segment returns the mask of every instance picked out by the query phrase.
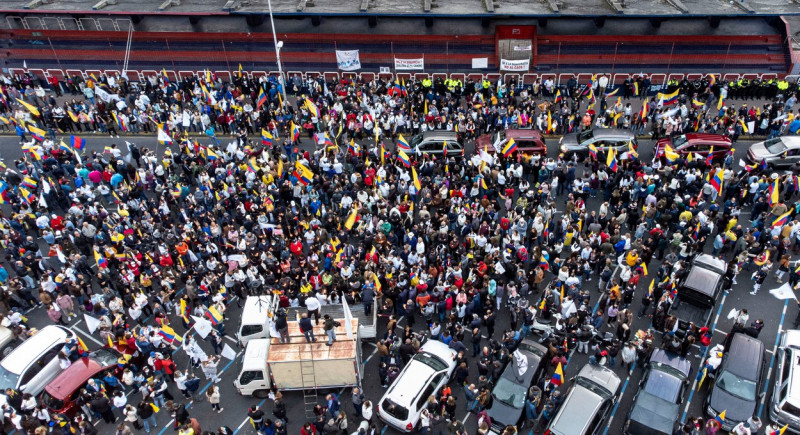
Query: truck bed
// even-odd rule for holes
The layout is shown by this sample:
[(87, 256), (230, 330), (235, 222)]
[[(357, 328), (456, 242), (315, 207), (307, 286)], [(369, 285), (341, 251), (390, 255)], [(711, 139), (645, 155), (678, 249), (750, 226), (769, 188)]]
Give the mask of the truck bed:
[[(359, 322), (360, 335), (362, 340), (374, 340), (377, 335), (377, 328), (376, 321), (377, 315), (374, 305), (371, 315), (367, 316), (362, 304), (355, 304), (349, 306), (353, 319), (357, 319)], [(323, 305), (320, 310), (321, 315), (329, 314), (334, 319), (344, 319), (344, 311), (342, 303), (334, 305)], [(301, 313), (307, 312), (306, 307), (292, 307), (287, 310), (288, 314), (288, 318), (292, 319)]]
[[(299, 328), (298, 322), (294, 321), (288, 322), (289, 343), (280, 343), (279, 338), (271, 338), (267, 361), (274, 386), (281, 390), (288, 390), (310, 388), (336, 388), (360, 385), (361, 346), (358, 334), (358, 319), (352, 319), (353, 340), (347, 337), (343, 319), (336, 319), (343, 324), (335, 328), (336, 340), (331, 346), (327, 346), (327, 336), (324, 332), (322, 324), (314, 327), (314, 335), (317, 341), (308, 343)], [(310, 378), (314, 381), (311, 386)]]
[(668, 313), (668, 314), (676, 317), (679, 321), (690, 322), (694, 323), (698, 327), (705, 326), (710, 318), (710, 315), (713, 310), (713, 307), (707, 308), (703, 308), (681, 300), (680, 295), (678, 295), (673, 302)]

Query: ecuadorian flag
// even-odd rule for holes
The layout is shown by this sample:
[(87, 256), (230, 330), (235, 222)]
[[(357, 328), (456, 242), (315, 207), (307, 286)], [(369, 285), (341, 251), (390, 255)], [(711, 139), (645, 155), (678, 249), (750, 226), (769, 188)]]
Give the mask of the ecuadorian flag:
[(399, 152), (401, 150), (406, 152), (411, 150), (411, 148), (407, 141), (405, 139), (402, 135), (402, 134), (398, 136), (397, 144), (397, 148)]
[(508, 142), (507, 142), (502, 151), (504, 157), (509, 157), (513, 152), (517, 150), (517, 145), (514, 139), (513, 138), (509, 138)]
[(562, 385), (564, 376), (563, 373), (563, 369), (561, 363), (559, 363), (551, 379), (551, 383), (557, 386), (558, 386)]
[(207, 309), (205, 314), (209, 319), (211, 321), (212, 325), (216, 326), (222, 323), (223, 317), (213, 305)]
[(406, 153), (402, 150), (398, 149), (398, 159), (403, 163), (406, 168), (410, 167), (410, 162), (409, 158)]

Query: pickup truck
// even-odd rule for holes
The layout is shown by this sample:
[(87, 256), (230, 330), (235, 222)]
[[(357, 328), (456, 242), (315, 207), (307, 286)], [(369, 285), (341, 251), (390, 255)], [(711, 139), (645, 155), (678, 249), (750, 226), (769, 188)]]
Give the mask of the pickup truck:
[(688, 329), (689, 321), (699, 328), (708, 325), (716, 302), (723, 288), (729, 288), (730, 284), (724, 276), (727, 267), (725, 261), (706, 254), (699, 254), (691, 260), (691, 266), (687, 275), (678, 285), (678, 292), (667, 314), (674, 316), (678, 319), (678, 330), (684, 332)]

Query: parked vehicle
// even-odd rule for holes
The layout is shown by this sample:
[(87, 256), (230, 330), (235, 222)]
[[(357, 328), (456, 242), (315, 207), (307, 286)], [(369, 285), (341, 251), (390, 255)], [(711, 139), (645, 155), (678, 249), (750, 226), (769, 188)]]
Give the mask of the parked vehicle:
[(500, 153), (508, 140), (513, 138), (517, 146), (517, 152), (527, 155), (532, 155), (537, 154), (546, 157), (547, 151), (545, 140), (540, 131), (529, 129), (505, 129), (492, 134), (487, 134), (479, 136), (476, 140), (475, 146), (476, 150), (482, 150), (486, 149), (488, 153)]
[(764, 380), (765, 356), (765, 348), (763, 343), (759, 340), (743, 333), (736, 333), (731, 340), (731, 344), (716, 372), (710, 394), (706, 397), (704, 407), (706, 414), (713, 418), (723, 411), (727, 412), (721, 426), (724, 431), (729, 431), (739, 423), (746, 420), (756, 414), (758, 402), (762, 395)]
[(0, 390), (11, 388), (36, 396), (44, 389), (46, 385), (62, 371), (57, 357), (58, 353), (62, 350), (67, 339), (75, 339), (75, 334), (70, 330), (58, 325), (50, 325), (43, 328), (38, 332), (23, 342), (4, 358), (0, 363)]
[(20, 341), (14, 332), (10, 329), (0, 325), (0, 357), (4, 357), (8, 355), (15, 347), (19, 345)]
[(602, 433), (606, 427), (605, 422), (612, 410), (614, 404), (618, 397), (621, 381), (619, 377), (609, 368), (599, 365), (585, 365), (576, 377), (572, 379), (570, 388), (562, 404), (550, 422), (548, 429), (548, 433), (553, 435), (598, 434)]
[(361, 349), (357, 321), (352, 319), (352, 328), (355, 341), (348, 339), (344, 325), (335, 328), (337, 340), (332, 346), (326, 346), (322, 324), (314, 328), (314, 334), (318, 341), (313, 343), (307, 343), (295, 320), (288, 322), (290, 343), (280, 343), (279, 338), (249, 340), (241, 362), (241, 370), (234, 383), (238, 393), (242, 395), (253, 395), (260, 398), (266, 397), (270, 389), (289, 390), (337, 388), (360, 386), (362, 376)]
[(493, 388), (491, 407), (487, 410), (492, 422), (492, 429), (500, 434), (507, 425), (518, 425), (523, 418), (528, 390), (542, 375), (546, 368), (546, 360), (547, 348), (532, 340), (524, 339), (520, 343), (517, 349), (523, 361), (527, 363), (526, 370), (520, 374), (520, 366), (515, 356), (507, 366)]
[(659, 158), (665, 161), (664, 152), (668, 144), (674, 152), (683, 157), (687, 157), (691, 153), (694, 159), (700, 156), (700, 158), (706, 159), (713, 148), (714, 161), (722, 161), (731, 147), (732, 143), (730, 138), (722, 135), (701, 133), (689, 133), (660, 139), (656, 143), (654, 149), (654, 158)]
[(723, 260), (707, 254), (700, 254), (693, 259), (688, 273), (683, 281), (678, 284), (678, 293), (669, 309), (668, 314), (674, 316), (678, 319), (678, 330), (684, 332), (689, 328), (689, 321), (700, 327), (708, 325), (715, 305), (723, 288), (730, 288), (730, 284), (724, 276), (727, 266)]
[(633, 400), (633, 404), (628, 413), (624, 428), (624, 433), (629, 435), (662, 434), (671, 435), (680, 417), (680, 405), (684, 403), (685, 394), (689, 384), (689, 375), (691, 371), (691, 364), (689, 360), (661, 349), (656, 349), (645, 366), (646, 370), (640, 382), (638, 391)]
[(784, 330), (781, 335), (776, 355), (777, 367), (775, 373), (775, 382), (769, 407), (769, 417), (771, 421), (777, 422), (779, 426), (789, 425), (789, 430), (796, 433), (800, 433), (800, 382), (794, 382), (800, 367), (800, 330)]
[(240, 346), (246, 345), (249, 340), (261, 338), (267, 338), (270, 336), (269, 332), (270, 312), (276, 312), (278, 300), (271, 295), (263, 295), (261, 296), (249, 296), (246, 298), (236, 335), (237, 340)]
[(560, 141), (560, 151), (564, 154), (564, 158), (568, 160), (577, 154), (579, 158), (586, 158), (589, 154), (589, 145), (594, 145), (598, 151), (598, 155), (602, 153), (603, 155), (613, 147), (620, 155), (629, 150), (629, 145), (633, 146), (634, 150), (638, 150), (638, 143), (635, 136), (631, 131), (622, 129), (592, 129), (564, 135)]
[(42, 401), (51, 413), (64, 415), (72, 419), (81, 407), (76, 403), (78, 391), (85, 386), (89, 379), (105, 377), (106, 372), (115, 370), (122, 354), (114, 349), (108, 348), (101, 348), (75, 361), (48, 384), (42, 394)]
[(411, 137), (409, 144), (411, 149), (411, 153), (415, 152), (419, 147), (419, 151), (426, 154), (439, 155), (443, 154), (445, 141), (447, 145), (447, 156), (461, 155), (464, 146), (459, 141), (457, 135), (454, 131), (438, 130), (429, 130)]
[(800, 137), (794, 136), (782, 136), (753, 144), (748, 151), (746, 159), (749, 164), (760, 164), (763, 160), (769, 168), (787, 168), (797, 163), (800, 163)]
[(456, 352), (440, 341), (430, 340), (420, 347), (420, 351), (412, 357), (378, 403), (378, 415), (383, 422), (403, 432), (412, 432), (418, 427), (421, 412), (429, 396), (435, 394), (450, 378), (455, 368), (455, 362)]

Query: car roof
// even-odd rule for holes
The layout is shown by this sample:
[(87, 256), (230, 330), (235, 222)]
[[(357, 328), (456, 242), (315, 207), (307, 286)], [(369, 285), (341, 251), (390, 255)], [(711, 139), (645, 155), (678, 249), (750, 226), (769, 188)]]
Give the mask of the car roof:
[(704, 268), (712, 270), (721, 274), (725, 273), (727, 269), (727, 263), (723, 260), (719, 258), (706, 254), (701, 254), (694, 257), (691, 262), (692, 265), (698, 265)]
[(787, 379), (782, 379), (783, 382), (788, 381), (789, 385), (787, 391), (786, 399), (794, 406), (800, 405), (800, 396), (795, 389), (800, 383), (800, 370), (797, 369), (800, 364), (800, 330), (793, 330), (785, 330), (782, 335), (781, 340), (781, 347), (783, 347), (789, 356), (790, 374)]
[(736, 333), (733, 338), (728, 352), (726, 356), (725, 370), (743, 378), (754, 380), (758, 377), (758, 373), (761, 369), (761, 364), (764, 353), (764, 344), (759, 340), (743, 333)]
[(800, 148), (800, 137), (796, 136), (783, 136), (780, 138), (785, 145), (789, 148)]
[(594, 138), (622, 138), (631, 139), (635, 136), (630, 132), (632, 131), (622, 129), (610, 128), (595, 128), (592, 132)]
[(506, 137), (510, 137), (516, 140), (540, 140), (542, 136), (540, 130), (526, 129), (506, 129), (505, 132)]
[(721, 275), (713, 271), (700, 267), (692, 267), (690, 270), (688, 275), (682, 285), (706, 295), (713, 296), (718, 282), (722, 277)]
[(104, 366), (94, 359), (89, 357), (83, 357), (75, 361), (55, 378), (45, 387), (45, 391), (54, 398), (59, 400), (63, 400), (74, 392), (78, 388), (97, 374), (107, 368), (113, 366)]
[[(247, 297), (242, 313), (241, 318), (243, 320), (252, 321), (252, 319), (263, 319), (265, 322), (268, 315), (268, 311), (272, 308), (272, 297), (268, 295), (262, 295), (260, 296), (251, 296)], [(260, 299), (262, 302), (261, 306), (257, 303)]]
[(550, 433), (562, 435), (569, 435), (581, 433), (594, 415), (604, 400), (603, 397), (592, 391), (576, 384), (563, 403), (549, 428)]
[(517, 376), (517, 371), (515, 359), (513, 355), (500, 377), (511, 379), (510, 380), (526, 387), (530, 386), (533, 377), (542, 360), (540, 356), (530, 352), (519, 349), (520, 353), (527, 359), (528, 367), (525, 373), (520, 377)]
[[(19, 375), (35, 358), (44, 353), (57, 343), (65, 343), (69, 331), (57, 325), (48, 325), (35, 334), (31, 337), (24, 341), (0, 362), (1, 366), (10, 372)], [(36, 354), (32, 354), (35, 350)]]
[(424, 138), (442, 138), (450, 140), (456, 140), (457, 135), (454, 131), (442, 130), (428, 130), (422, 133)]
[(437, 356), (443, 360), (447, 364), (452, 361), (455, 351), (445, 344), (440, 341), (434, 340), (429, 340), (420, 347), (420, 351), (424, 351), (432, 354)]
[(716, 134), (702, 133), (688, 133), (685, 135), (689, 143), (701, 141), (710, 143), (711, 142), (730, 145), (732, 140), (726, 136)]
[(268, 350), (270, 345), (270, 339), (261, 338), (257, 339), (249, 340), (246, 346), (244, 356), (242, 359), (242, 370), (263, 370), (266, 366), (266, 362), (268, 354)]
[(417, 396), (424, 388), (428, 380), (435, 372), (431, 367), (414, 359), (412, 359), (403, 369), (387, 392), (384, 397), (389, 399), (396, 404), (408, 408)]

